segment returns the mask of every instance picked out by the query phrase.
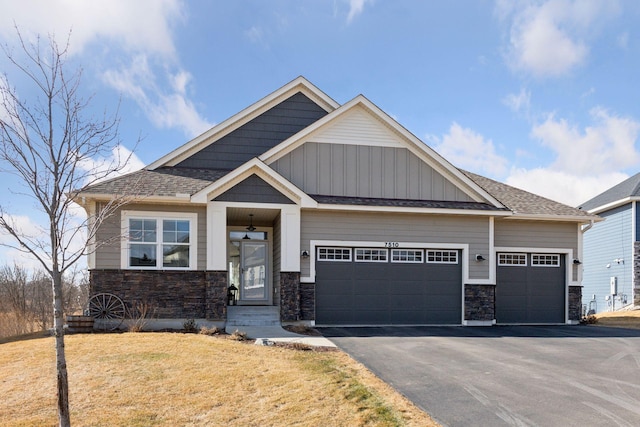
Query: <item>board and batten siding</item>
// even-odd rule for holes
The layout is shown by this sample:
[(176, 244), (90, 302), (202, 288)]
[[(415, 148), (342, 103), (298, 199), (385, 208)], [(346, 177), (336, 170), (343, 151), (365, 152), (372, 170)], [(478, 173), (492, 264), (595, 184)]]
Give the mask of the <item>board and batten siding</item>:
[(118, 238), (121, 234), (121, 211), (139, 211), (181, 213), (196, 213), (198, 217), (197, 224), (198, 231), (197, 242), (197, 249), (198, 253), (197, 266), (197, 270), (206, 270), (206, 207), (165, 205), (151, 204), (129, 204), (116, 212), (104, 221), (97, 233), (97, 242), (109, 242), (98, 246), (95, 257), (96, 261), (95, 269), (121, 269), (121, 242)]
[[(489, 219), (481, 217), (462, 217), (438, 215), (423, 215), (380, 213), (303, 211), (301, 218), (301, 250), (310, 249), (310, 240), (389, 242), (425, 243), (430, 244), (424, 248), (438, 249), (437, 244), (469, 244), (469, 279), (487, 279), (489, 275), (489, 264), (474, 262), (476, 253), (488, 254), (489, 248)], [(314, 262), (316, 254), (311, 254), (310, 258), (301, 260), (301, 276), (308, 277), (310, 273), (310, 262)]]
[[(553, 222), (509, 220), (496, 220), (495, 225), (495, 247), (502, 247), (527, 248), (548, 248), (569, 249), (573, 250), (573, 256), (577, 258), (578, 252), (578, 227), (576, 223), (560, 222)], [(572, 271), (571, 280), (576, 281), (578, 276), (578, 266), (573, 266)], [(567, 258), (567, 263), (572, 266), (572, 260)]]
[(349, 144), (307, 142), (274, 162), (270, 166), (288, 180), (308, 194), (329, 195), (336, 196), (449, 201), (471, 201), (470, 197), (452, 183), (406, 148), (396, 147)]
[[(584, 250), (583, 263), (584, 267), (582, 301), (588, 307), (593, 295), (596, 295), (597, 312), (602, 312), (610, 309), (604, 298), (610, 294), (610, 277), (618, 277), (618, 294), (626, 294), (630, 303), (632, 299), (633, 277), (632, 207), (631, 203), (606, 212), (598, 214), (606, 220), (597, 223), (584, 234)], [(621, 307), (616, 301), (616, 309)], [(623, 262), (614, 262), (621, 259)]]

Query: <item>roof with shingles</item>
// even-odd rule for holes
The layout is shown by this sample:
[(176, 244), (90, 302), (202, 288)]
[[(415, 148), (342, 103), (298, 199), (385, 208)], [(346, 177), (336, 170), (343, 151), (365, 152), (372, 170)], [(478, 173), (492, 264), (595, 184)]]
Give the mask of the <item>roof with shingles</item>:
[(504, 211), (508, 209), (497, 207), (487, 203), (472, 202), (450, 201), (417, 200), (409, 199), (396, 199), (374, 198), (354, 197), (315, 195), (309, 195), (319, 203), (343, 205), (362, 206), (395, 207), (452, 209), (473, 210)]
[(178, 194), (185, 194), (192, 195), (229, 173), (229, 170), (196, 169), (189, 168), (164, 167), (153, 170), (145, 169), (99, 183), (82, 190), (83, 195), (100, 194), (106, 195), (113, 194), (121, 195), (144, 196), (174, 197)]
[[(107, 195), (111, 194), (147, 196), (172, 197), (179, 195), (193, 195), (229, 173), (227, 170), (196, 169), (189, 168), (163, 167), (153, 170), (142, 170), (90, 186), (81, 192), (86, 195)], [(586, 218), (595, 216), (583, 210), (572, 207), (467, 171), (461, 171), (470, 179), (503, 204), (505, 208), (518, 215), (582, 217)], [(324, 195), (309, 195), (318, 202), (325, 204), (363, 206), (432, 208), (447, 209), (502, 211), (506, 210), (487, 203), (425, 200), (347, 197)]]
[(625, 199), (635, 197), (640, 197), (640, 173), (639, 173), (612, 187), (604, 192), (581, 204), (580, 209), (588, 211)]
[(583, 217), (587, 218), (596, 216), (584, 211), (540, 196), (502, 183), (467, 171), (461, 171), (468, 177), (500, 201), (503, 205), (516, 214), (537, 216), (541, 215), (552, 216)]

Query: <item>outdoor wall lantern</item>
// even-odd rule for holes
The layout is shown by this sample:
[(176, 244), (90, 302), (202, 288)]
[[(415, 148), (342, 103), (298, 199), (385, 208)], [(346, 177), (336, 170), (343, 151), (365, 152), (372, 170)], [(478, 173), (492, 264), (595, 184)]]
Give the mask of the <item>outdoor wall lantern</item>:
[(481, 254), (477, 254), (475, 255), (475, 259), (478, 263), (479, 262), (486, 260)]
[(305, 258), (309, 258), (310, 255), (308, 250), (303, 250), (301, 253), (301, 257), (307, 259)]
[(228, 305), (237, 305), (237, 296), (238, 288), (233, 285), (235, 284), (230, 284), (232, 285), (228, 287), (228, 295), (227, 293), (228, 301)]
[(582, 262), (578, 259), (574, 259), (573, 262), (573, 264), (578, 265), (582, 264)]

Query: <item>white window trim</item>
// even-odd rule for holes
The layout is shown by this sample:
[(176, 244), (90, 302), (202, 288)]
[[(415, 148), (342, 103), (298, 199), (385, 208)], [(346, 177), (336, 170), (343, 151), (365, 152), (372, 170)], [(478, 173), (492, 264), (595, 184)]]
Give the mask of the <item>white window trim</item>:
[[(504, 252), (499, 252), (497, 255), (497, 265), (499, 266), (510, 267), (524, 267), (528, 266), (528, 258), (526, 253)], [(516, 263), (518, 264), (510, 263), (505, 263), (501, 261), (501, 255), (522, 256), (524, 256), (525, 263), (524, 264)]]
[[(372, 263), (389, 263), (389, 251), (385, 248), (363, 248), (359, 247), (354, 249), (354, 253), (353, 257), (355, 262), (359, 262), (361, 263), (365, 262)], [(369, 259), (358, 259), (358, 251), (374, 251), (380, 255), (384, 254), (384, 260), (378, 259), (379, 260)]]
[[(433, 249), (426, 249), (425, 258), (425, 262), (429, 264), (458, 264), (459, 262), (459, 256), (458, 251), (456, 251), (449, 249), (435, 249), (431, 248)], [(429, 258), (429, 252), (448, 252), (450, 257), (451, 252), (455, 254), (455, 261), (430, 261)]]
[[(140, 211), (124, 210), (121, 215), (121, 268), (129, 270), (176, 270), (180, 271), (197, 270), (197, 260), (198, 234), (197, 223), (198, 217), (197, 213), (170, 212), (150, 211)], [(163, 220), (169, 219), (178, 220), (188, 220), (190, 225), (189, 236), (189, 267), (163, 267), (162, 264), (151, 267), (129, 266), (129, 219), (155, 219), (159, 224)], [(158, 247), (158, 261), (161, 262), (162, 258), (162, 245), (163, 245), (161, 233), (157, 229), (158, 237), (156, 244)]]
[[(546, 254), (535, 253), (531, 254), (531, 266), (534, 267), (560, 267), (561, 263), (560, 262), (560, 255), (558, 254)], [(555, 262), (552, 264), (548, 264), (544, 263), (542, 264), (538, 263), (534, 263), (534, 257), (555, 257)]]
[[(425, 259), (424, 250), (422, 249), (396, 248), (398, 249), (392, 249), (391, 252), (390, 262), (393, 263), (406, 263), (419, 264), (423, 264)], [(394, 253), (401, 252), (401, 251), (410, 252), (415, 253), (413, 254), (420, 253), (421, 255), (421, 259), (417, 261), (415, 260), (394, 260)]]
[[(318, 262), (351, 262), (353, 257), (353, 252), (351, 248), (339, 247), (335, 247), (321, 246), (323, 247), (318, 247), (316, 258)], [(321, 259), (320, 256), (320, 250), (322, 250), (323, 249), (331, 249), (343, 251), (348, 250), (349, 255), (349, 259), (327, 259), (329, 258)]]

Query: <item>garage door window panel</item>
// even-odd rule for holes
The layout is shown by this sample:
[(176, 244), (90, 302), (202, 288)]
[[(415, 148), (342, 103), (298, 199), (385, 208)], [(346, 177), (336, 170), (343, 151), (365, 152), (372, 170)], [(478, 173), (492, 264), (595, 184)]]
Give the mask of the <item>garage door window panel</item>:
[(424, 250), (406, 249), (392, 249), (391, 262), (394, 263), (423, 263), (424, 257)]
[(318, 249), (317, 258), (318, 261), (336, 261), (351, 262), (351, 248), (340, 248), (324, 247)]
[(440, 250), (427, 250), (426, 262), (436, 264), (458, 264), (458, 251)]
[(560, 256), (557, 254), (532, 254), (531, 264), (535, 267), (560, 267)]
[(384, 263), (388, 262), (388, 249), (368, 248), (355, 248), (355, 262), (377, 262)]
[(498, 266), (527, 266), (527, 255), (523, 253), (499, 253), (498, 256)]

